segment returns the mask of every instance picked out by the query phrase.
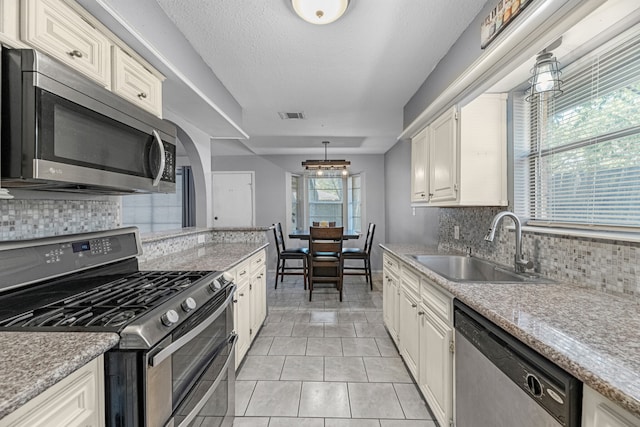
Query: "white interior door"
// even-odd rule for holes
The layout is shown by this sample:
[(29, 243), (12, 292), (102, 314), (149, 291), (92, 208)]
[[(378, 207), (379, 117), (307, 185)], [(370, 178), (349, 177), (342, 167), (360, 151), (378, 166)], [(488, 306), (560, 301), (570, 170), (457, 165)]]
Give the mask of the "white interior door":
[(254, 172), (213, 172), (212, 174), (214, 227), (232, 227), (255, 226), (254, 201)]

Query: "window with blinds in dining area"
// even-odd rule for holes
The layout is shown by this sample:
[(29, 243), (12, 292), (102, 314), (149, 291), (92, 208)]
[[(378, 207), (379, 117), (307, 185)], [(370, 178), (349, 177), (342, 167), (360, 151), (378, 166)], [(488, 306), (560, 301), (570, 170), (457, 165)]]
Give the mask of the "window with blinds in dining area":
[(516, 213), (527, 220), (531, 225), (612, 230), (638, 229), (640, 225), (640, 25), (635, 27), (562, 70), (563, 94), (553, 98), (540, 95), (529, 102), (525, 101), (525, 95), (515, 97), (513, 107), (514, 129), (514, 202)]

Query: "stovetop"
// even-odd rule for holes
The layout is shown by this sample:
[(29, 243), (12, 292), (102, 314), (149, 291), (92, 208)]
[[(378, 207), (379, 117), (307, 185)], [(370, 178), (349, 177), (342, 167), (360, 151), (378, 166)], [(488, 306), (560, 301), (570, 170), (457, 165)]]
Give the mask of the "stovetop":
[[(206, 271), (170, 272), (155, 271), (153, 272), (137, 272), (110, 280), (108, 276), (72, 281), (65, 283), (50, 283), (46, 286), (26, 289), (0, 298), (3, 308), (0, 312), (0, 328), (36, 328), (51, 327), (68, 328), (75, 327), (85, 331), (87, 327), (103, 327), (107, 330), (118, 331), (123, 326), (156, 307), (211, 273)], [(105, 277), (107, 282), (97, 286), (91, 283), (105, 281)]]
[(137, 256), (142, 253), (137, 228), (122, 229), (46, 238), (15, 242), (0, 242), (0, 330), (41, 331), (72, 331), (115, 332), (121, 336), (119, 348), (136, 349), (149, 349), (183, 324), (200, 309), (226, 299), (232, 291), (229, 277), (214, 271), (138, 271)]

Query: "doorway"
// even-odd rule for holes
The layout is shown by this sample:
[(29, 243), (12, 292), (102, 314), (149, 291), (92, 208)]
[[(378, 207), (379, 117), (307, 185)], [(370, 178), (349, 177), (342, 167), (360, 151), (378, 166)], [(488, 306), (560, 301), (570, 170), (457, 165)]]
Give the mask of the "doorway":
[(255, 172), (251, 171), (244, 171), (240, 172), (212, 172), (212, 186), (214, 227), (251, 227), (255, 226), (255, 201), (254, 188)]

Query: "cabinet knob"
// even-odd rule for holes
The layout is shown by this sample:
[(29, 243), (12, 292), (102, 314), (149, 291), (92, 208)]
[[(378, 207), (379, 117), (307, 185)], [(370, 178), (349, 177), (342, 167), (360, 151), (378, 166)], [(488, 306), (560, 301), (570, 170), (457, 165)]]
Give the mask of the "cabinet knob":
[(417, 304), (411, 304), (412, 308), (416, 308), (417, 306)]
[(145, 99), (147, 98), (147, 94), (143, 92), (140, 93), (136, 96), (139, 96), (137, 97), (141, 99)]
[(419, 311), (417, 314), (420, 316), (424, 315), (425, 313), (423, 311)]
[(82, 58), (83, 56), (82, 52), (81, 52), (77, 50), (73, 50), (73, 51), (67, 53), (73, 58), (75, 57), (79, 58)]

